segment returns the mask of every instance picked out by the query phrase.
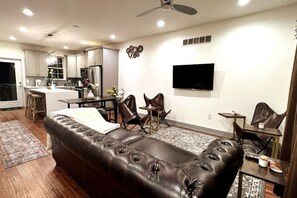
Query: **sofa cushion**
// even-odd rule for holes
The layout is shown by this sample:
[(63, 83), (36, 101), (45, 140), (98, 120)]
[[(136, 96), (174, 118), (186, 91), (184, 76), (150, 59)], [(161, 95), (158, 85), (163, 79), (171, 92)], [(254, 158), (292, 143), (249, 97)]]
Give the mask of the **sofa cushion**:
[(107, 134), (105, 134), (112, 138), (116, 140), (120, 141), (125, 144), (127, 145), (134, 142), (139, 140), (143, 138), (144, 138), (144, 136), (136, 132), (125, 130), (127, 129), (120, 128), (119, 129), (112, 131)]
[(166, 162), (177, 165), (183, 163), (191, 161), (193, 161), (198, 156), (196, 154), (192, 153), (180, 148), (168, 143), (156, 139), (154, 138), (146, 137), (138, 141), (131, 143), (129, 146), (137, 149), (151, 155), (160, 160), (166, 161)]

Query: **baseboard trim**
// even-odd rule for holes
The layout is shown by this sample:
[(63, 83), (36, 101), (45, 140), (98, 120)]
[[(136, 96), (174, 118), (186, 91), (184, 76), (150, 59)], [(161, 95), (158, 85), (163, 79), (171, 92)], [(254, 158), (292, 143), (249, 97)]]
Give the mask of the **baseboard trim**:
[(195, 131), (197, 131), (210, 135), (220, 137), (227, 138), (231, 138), (232, 136), (233, 135), (219, 130), (212, 129), (205, 127), (194, 125), (177, 121), (169, 120), (167, 118), (167, 120), (171, 126), (172, 125), (183, 128), (188, 129)]
[[(181, 122), (168, 119), (166, 119), (170, 125), (175, 126), (182, 128), (191, 130), (196, 131), (197, 131), (210, 135), (218, 137), (227, 138), (232, 138), (232, 133), (228, 133), (223, 131), (212, 129), (205, 127), (190, 124)], [(145, 114), (143, 114), (139, 113), (140, 116), (145, 116)]]

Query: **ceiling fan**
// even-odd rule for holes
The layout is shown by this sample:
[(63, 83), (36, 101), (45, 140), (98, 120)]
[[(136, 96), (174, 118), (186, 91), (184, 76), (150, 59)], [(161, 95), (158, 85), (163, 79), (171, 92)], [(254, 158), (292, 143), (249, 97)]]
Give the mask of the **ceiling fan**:
[(190, 15), (194, 15), (197, 14), (197, 10), (195, 8), (179, 4), (175, 4), (174, 5), (173, 0), (160, 0), (162, 6), (154, 8), (146, 11), (137, 15), (136, 17), (138, 17), (143, 16), (152, 12), (160, 8), (162, 8), (164, 11), (171, 10), (169, 9), (173, 10), (186, 14)]

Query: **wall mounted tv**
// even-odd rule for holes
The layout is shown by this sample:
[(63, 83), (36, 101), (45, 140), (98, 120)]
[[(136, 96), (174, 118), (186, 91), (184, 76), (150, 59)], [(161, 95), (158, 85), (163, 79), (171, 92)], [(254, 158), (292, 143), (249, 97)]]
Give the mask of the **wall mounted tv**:
[(202, 64), (180, 65), (174, 65), (173, 68), (173, 88), (189, 89), (206, 90), (213, 90), (214, 70), (214, 63), (208, 63), (206, 64)]

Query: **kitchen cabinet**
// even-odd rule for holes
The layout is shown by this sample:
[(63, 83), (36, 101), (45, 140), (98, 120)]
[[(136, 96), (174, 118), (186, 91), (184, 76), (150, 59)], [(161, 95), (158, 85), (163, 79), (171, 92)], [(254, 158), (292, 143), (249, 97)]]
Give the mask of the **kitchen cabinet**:
[(74, 55), (68, 55), (67, 58), (67, 77), (74, 77), (72, 78), (80, 77), (80, 72), (77, 72), (77, 67), (76, 56)]
[(47, 54), (45, 52), (29, 51), (25, 51), (25, 61), (26, 67), (25, 65), (26, 71), (26, 76), (40, 76), (44, 77), (47, 76), (47, 67), (46, 58)]
[(105, 96), (109, 95), (106, 91), (107, 89), (111, 89), (114, 84), (118, 89), (118, 50), (116, 49), (106, 48), (102, 48), (102, 54), (103, 60), (102, 64), (103, 76), (103, 96)]
[(88, 66), (97, 65), (102, 65), (103, 63), (103, 48), (99, 48), (99, 49), (90, 50), (87, 52), (88, 60)]
[(118, 89), (118, 54), (119, 50), (102, 46), (102, 47), (97, 48), (87, 49), (88, 61), (88, 66), (97, 65), (101, 65), (102, 67), (102, 88), (103, 92), (102, 93), (103, 96), (107, 96), (109, 95), (106, 91), (107, 89), (111, 89), (114, 84)]
[(88, 59), (87, 54), (78, 54), (77, 56), (76, 54), (77, 68), (80, 73), (80, 68), (86, 68), (88, 65)]
[(80, 69), (82, 68), (86, 68), (87, 66), (87, 54), (79, 54), (77, 55), (68, 55), (67, 58), (67, 77), (78, 78), (82, 77), (81, 76), (80, 73)]

